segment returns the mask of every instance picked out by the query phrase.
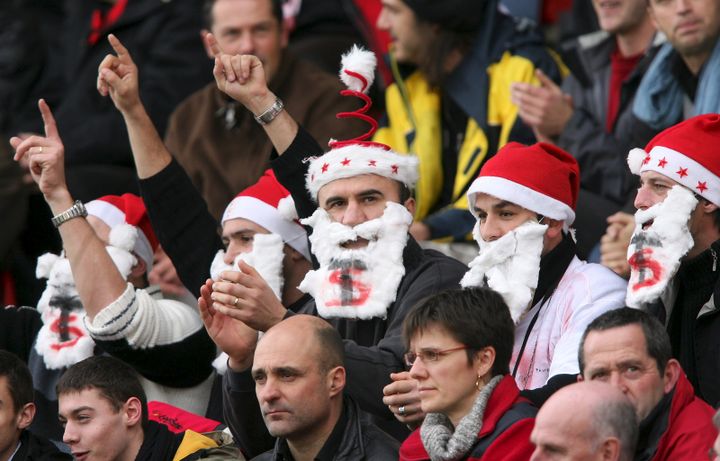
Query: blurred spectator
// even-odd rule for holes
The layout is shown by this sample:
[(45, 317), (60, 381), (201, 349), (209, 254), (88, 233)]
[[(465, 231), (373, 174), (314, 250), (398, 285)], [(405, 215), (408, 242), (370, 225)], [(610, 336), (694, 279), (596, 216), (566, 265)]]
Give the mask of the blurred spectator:
[(579, 253), (586, 258), (607, 228), (606, 218), (629, 204), (629, 198), (636, 182), (628, 170), (625, 157), (632, 146), (634, 121), (632, 104), (635, 93), (656, 49), (652, 44), (655, 30), (648, 12), (646, 0), (624, 0), (613, 3), (597, 0), (593, 3), (603, 31), (580, 37), (572, 47), (576, 56), (574, 60), (582, 65), (575, 75), (568, 75), (561, 87), (539, 74), (540, 86), (521, 83), (514, 84), (512, 90), (513, 101), (520, 107), (520, 117), (533, 128), (539, 140), (555, 143), (572, 154), (579, 162), (581, 187), (578, 199), (576, 226)]
[(662, 325), (644, 311), (628, 308), (622, 308), (604, 314), (591, 323), (584, 334), (579, 353), (579, 360), (582, 377), (585, 381), (601, 381), (609, 383), (624, 393), (631, 401), (640, 424), (638, 444), (633, 458), (637, 461), (674, 461), (680, 459), (703, 459), (711, 446), (716, 434), (711, 422), (713, 411), (711, 407), (694, 395), (693, 388), (687, 379), (679, 363), (672, 357), (669, 338)]
[(416, 240), (444, 239), (454, 241), (469, 240), (474, 221), (467, 211), (466, 191), (484, 162), (509, 141), (533, 142), (533, 132), (517, 116), (517, 108), (510, 100), (510, 84), (515, 81), (537, 82), (534, 70), (539, 67), (556, 82), (561, 79), (561, 70), (557, 62), (544, 46), (542, 37), (528, 27), (527, 21), (519, 22), (498, 10), (498, 0), (456, 0), (439, 2), (434, 0), (385, 0), (377, 25), (379, 29), (389, 31), (392, 37), (391, 50), (394, 58), (401, 63), (417, 66), (418, 70), (403, 78), (396, 74), (396, 82), (386, 91), (387, 126), (378, 131), (375, 140), (389, 145), (398, 152), (415, 154), (419, 159), (419, 179), (415, 192), (417, 204), (411, 233)]
[(31, 461), (68, 461), (72, 459), (71, 455), (63, 453), (50, 441), (32, 433), (28, 429), (34, 418), (36, 410), (33, 400), (33, 386), (32, 377), (28, 368), (18, 357), (7, 351), (0, 350), (0, 422), (0, 459), (4, 460)]
[(601, 460), (606, 461), (632, 461), (638, 437), (638, 425), (632, 404), (620, 391), (606, 384), (586, 382), (573, 384), (562, 389), (550, 398), (538, 413), (531, 439), (536, 447), (530, 461), (550, 461), (560, 459), (567, 461)]
[[(287, 108), (323, 145), (330, 138), (346, 138), (357, 133), (359, 126), (339, 120), (334, 116), (337, 111), (354, 110), (353, 102), (339, 95), (341, 87), (336, 78), (297, 58), (286, 50), (288, 31), (283, 27), (281, 0), (205, 0), (206, 28), (213, 33), (222, 49), (229, 54), (256, 54), (264, 63), (269, 87), (280, 97)], [(240, 107), (238, 103), (225, 95), (212, 83), (187, 98), (172, 114), (165, 140), (168, 149), (183, 167), (203, 196), (213, 217), (219, 221), (226, 206), (236, 193), (254, 183), (269, 165), (272, 146), (252, 114)], [(128, 48), (139, 66), (141, 98), (152, 119), (152, 106), (148, 105), (142, 92), (143, 74), (153, 71), (151, 64), (144, 62), (142, 52)], [(207, 49), (208, 56), (214, 55)]]
[[(4, 141), (0, 141), (0, 216), (3, 216), (3, 224), (0, 233), (0, 305), (16, 304), (18, 299), (15, 281), (16, 268), (13, 264), (19, 253), (19, 236), (25, 221), (27, 210), (27, 190), (23, 180), (23, 172), (12, 160), (11, 154)], [(0, 138), (4, 138), (1, 132)]]
[(527, 460), (532, 450), (529, 439), (537, 409), (521, 396), (508, 367), (512, 349), (513, 323), (503, 299), (489, 288), (472, 288), (461, 290), (449, 290), (426, 299), (409, 312), (403, 323), (403, 337), (408, 351), (405, 358), (411, 377), (417, 381), (420, 395), (420, 409), (414, 406), (401, 406), (400, 413), (421, 411), (427, 414), (422, 424), (401, 446), (400, 460)]

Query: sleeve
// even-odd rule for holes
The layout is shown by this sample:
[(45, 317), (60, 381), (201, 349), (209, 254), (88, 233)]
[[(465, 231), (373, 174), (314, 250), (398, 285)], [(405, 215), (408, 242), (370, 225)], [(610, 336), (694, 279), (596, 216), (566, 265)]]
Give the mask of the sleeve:
[(264, 452), (273, 448), (274, 439), (267, 431), (255, 392), (255, 385), (249, 370), (241, 372), (235, 372), (228, 369), (223, 377), (223, 410), (224, 418), (233, 436), (236, 445), (240, 447), (248, 460)]
[(572, 283), (571, 294), (564, 302), (566, 306), (561, 310), (563, 329), (560, 337), (554, 348), (549, 374), (549, 378), (563, 374), (579, 374), (578, 353), (580, 341), (585, 330), (590, 322), (600, 315), (608, 311), (622, 307), (625, 303), (626, 282), (606, 268), (596, 264), (585, 264), (585, 273), (579, 275)]
[(430, 238), (435, 239), (450, 236), (454, 242), (462, 242), (470, 240), (472, 236), (472, 231), (476, 221), (473, 215), (466, 209), (460, 209), (452, 207), (448, 207), (426, 217), (422, 222), (430, 228)]
[(165, 169), (153, 176), (139, 181), (141, 193), (146, 205), (153, 228), (160, 243), (174, 264), (181, 280), (194, 296), (199, 297), (199, 290), (209, 276), (211, 263), (217, 251), (224, 247), (218, 233), (218, 224), (208, 211), (206, 203), (181, 166), (173, 159)]
[(534, 418), (527, 418), (517, 422), (498, 436), (496, 440), (488, 447), (481, 459), (504, 461), (525, 461), (530, 459), (534, 451), (535, 447), (530, 441), (530, 436), (534, 426)]
[(286, 151), (272, 162), (272, 168), (279, 182), (290, 192), (295, 204), (299, 218), (310, 217), (317, 207), (305, 187), (305, 178), (308, 167), (305, 160), (310, 157), (322, 155), (323, 150), (313, 137), (300, 125), (297, 135)]
[(92, 322), (85, 316), (85, 325), (96, 344), (106, 352), (127, 362), (146, 378), (164, 385), (176, 387), (190, 387), (198, 384), (207, 378), (212, 371), (211, 364), (215, 356), (216, 347), (207, 334), (194, 308), (178, 301), (154, 299), (146, 290), (134, 289), (129, 282), (126, 290), (120, 297), (96, 315)]
[[(390, 383), (390, 373), (402, 371), (406, 368), (402, 357), (405, 351), (405, 347), (402, 337), (402, 323), (409, 310), (421, 300), (435, 293), (451, 288), (456, 288), (467, 267), (458, 261), (442, 256), (431, 263), (398, 292), (397, 300), (392, 307), (393, 311), (389, 317), (387, 329), (384, 336), (375, 346), (369, 347), (360, 346), (355, 341), (345, 340), (345, 360), (348, 377), (346, 387), (347, 391), (363, 410), (382, 417), (391, 418), (389, 410), (382, 402), (383, 388)], [(411, 240), (408, 244), (417, 247), (417, 243)]]

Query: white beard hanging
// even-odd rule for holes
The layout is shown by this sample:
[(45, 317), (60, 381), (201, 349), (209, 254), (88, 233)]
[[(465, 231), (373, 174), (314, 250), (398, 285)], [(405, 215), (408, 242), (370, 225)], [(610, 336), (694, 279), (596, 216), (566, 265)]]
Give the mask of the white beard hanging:
[(513, 321), (517, 324), (524, 313), (528, 310), (538, 283), (541, 258), (545, 233), (548, 226), (532, 221), (528, 221), (494, 241), (486, 242), (480, 234), (478, 220), (473, 230), (473, 235), (479, 246), (479, 255), (469, 265), (470, 269), (464, 276), (460, 283), (462, 287), (479, 286), (487, 286), (500, 294), (508, 306)]
[[(628, 306), (638, 308), (659, 298), (663, 293), (680, 266), (681, 259), (692, 247), (694, 242), (688, 227), (691, 214), (698, 202), (693, 193), (681, 186), (673, 186), (664, 201), (644, 210), (638, 210), (635, 215), (636, 227), (628, 251), (628, 261), (631, 267), (630, 278), (627, 291), (626, 302)], [(646, 230), (642, 227), (647, 223), (651, 224)]]
[[(63, 256), (46, 253), (38, 258), (36, 273), (37, 278), (47, 278), (48, 282), (39, 300), (37, 308), (41, 315), (43, 323), (36, 340), (35, 349), (43, 359), (47, 369), (58, 369), (67, 367), (93, 355), (95, 345), (84, 324), (85, 312), (78, 294), (68, 259)], [(115, 246), (106, 246), (107, 250), (122, 276), (126, 279), (137, 260), (130, 251), (137, 237), (137, 229), (128, 225), (121, 225), (111, 229), (110, 242)]]
[[(357, 319), (386, 318), (388, 306), (395, 300), (400, 282), (405, 273), (403, 262), (403, 251), (408, 241), (408, 230), (413, 218), (406, 208), (398, 203), (388, 202), (382, 216), (352, 227), (333, 221), (324, 209), (318, 208), (313, 215), (301, 221), (314, 228), (310, 238), (312, 249), (320, 265), (319, 269), (308, 272), (299, 287), (303, 292), (310, 293), (315, 300), (320, 316), (324, 318), (344, 318)], [(359, 238), (367, 239), (368, 243), (366, 247), (358, 249), (345, 249), (343, 243), (354, 241)]]
[[(219, 250), (215, 256), (210, 268), (211, 278), (219, 281), (221, 272), (228, 271), (239, 271), (239, 261), (243, 261), (254, 268), (268, 284), (278, 299), (282, 299), (282, 291), (284, 283), (283, 274), (284, 248), (285, 243), (279, 234), (258, 234), (254, 234), (252, 251), (245, 253), (241, 253), (236, 256), (233, 264), (229, 265), (224, 262), (225, 250)], [(222, 351), (214, 360), (212, 364), (219, 374), (224, 374), (227, 369), (228, 355)], [(262, 332), (258, 332), (258, 337), (262, 336)]]

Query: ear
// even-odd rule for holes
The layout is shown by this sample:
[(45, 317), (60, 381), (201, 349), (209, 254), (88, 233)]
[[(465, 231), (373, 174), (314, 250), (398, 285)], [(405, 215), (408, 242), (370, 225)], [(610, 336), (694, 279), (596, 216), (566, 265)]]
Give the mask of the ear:
[(663, 375), (664, 389), (664, 394), (667, 394), (672, 391), (675, 387), (679, 379), (682, 372), (682, 369), (679, 363), (676, 359), (670, 359), (667, 364)]
[(620, 459), (620, 442), (617, 438), (611, 437), (602, 442), (602, 444), (599, 449), (603, 460), (615, 461)]
[(408, 210), (412, 215), (415, 215), (416, 205), (415, 199), (413, 197), (409, 197), (403, 204)]
[(127, 279), (142, 277), (147, 271), (147, 266), (144, 260), (133, 253), (137, 262), (132, 268), (130, 273)]
[(207, 41), (205, 40), (205, 36), (210, 32), (208, 29), (202, 28), (200, 32), (200, 37), (207, 55), (210, 59), (214, 60), (214, 55), (212, 51), (208, 45)]
[(330, 397), (333, 397), (337, 395), (342, 393), (346, 383), (346, 371), (344, 367), (339, 366), (330, 370), (327, 375), (328, 388)]
[(138, 397), (130, 397), (125, 403), (122, 410), (125, 424), (128, 427), (132, 427), (142, 424), (142, 404)]
[(488, 346), (479, 351), (476, 352), (474, 356), (474, 365), (476, 368), (478, 378), (484, 376), (490, 373), (495, 360), (496, 352), (492, 346)]
[(36, 412), (36, 408), (35, 404), (31, 402), (24, 405), (18, 414), (17, 425), (18, 429), (25, 429), (30, 426), (34, 418)]
[(653, 5), (652, 7), (653, 0), (648, 0), (647, 7), (647, 11), (650, 18), (654, 27), (658, 30), (658, 25), (654, 12)]
[(584, 378), (582, 374), (578, 374), (577, 377), (577, 382), (583, 382), (584, 380)]
[(284, 252), (289, 259), (290, 261), (295, 262), (305, 260), (305, 258), (301, 253), (291, 246), (285, 243), (284, 248)]
[(548, 239), (555, 239), (559, 237), (563, 231), (564, 221), (558, 221), (560, 220), (551, 219), (546, 217), (543, 223), (547, 224), (548, 228), (546, 232)]
[(701, 198), (701, 202), (700, 202), (699, 206), (702, 210), (704, 214), (711, 214), (718, 210), (718, 206), (703, 198)]

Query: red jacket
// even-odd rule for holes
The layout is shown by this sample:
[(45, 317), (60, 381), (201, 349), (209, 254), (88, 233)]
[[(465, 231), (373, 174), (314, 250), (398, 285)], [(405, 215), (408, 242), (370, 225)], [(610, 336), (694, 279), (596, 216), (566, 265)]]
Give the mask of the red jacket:
[(714, 442), (717, 432), (712, 423), (714, 412), (713, 408), (695, 395), (693, 387), (683, 372), (676, 385), (671, 405), (668, 427), (658, 443), (657, 450), (651, 461), (703, 460), (707, 459), (707, 454)]
[[(529, 460), (534, 450), (533, 444), (529, 441), (537, 410), (525, 399), (520, 397), (518, 388), (512, 376), (506, 375), (492, 393), (486, 407), (482, 426), (478, 434), (477, 441), (464, 460), (510, 461)], [(422, 461), (430, 459), (422, 443), (419, 429), (411, 434), (401, 445), (399, 457), (399, 461)]]

